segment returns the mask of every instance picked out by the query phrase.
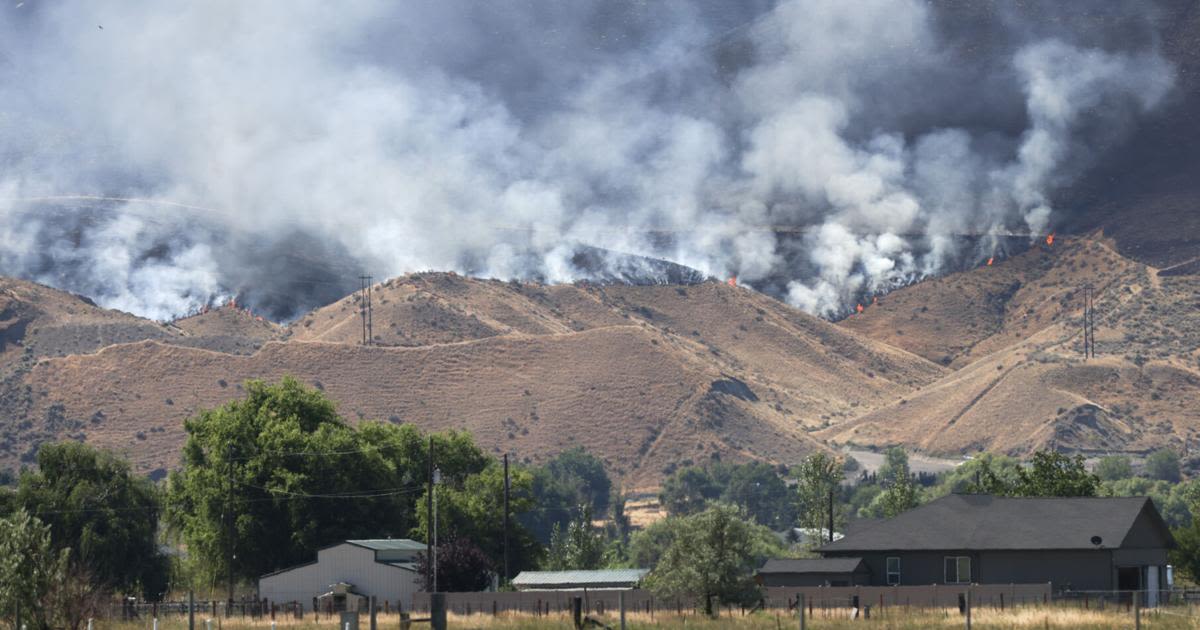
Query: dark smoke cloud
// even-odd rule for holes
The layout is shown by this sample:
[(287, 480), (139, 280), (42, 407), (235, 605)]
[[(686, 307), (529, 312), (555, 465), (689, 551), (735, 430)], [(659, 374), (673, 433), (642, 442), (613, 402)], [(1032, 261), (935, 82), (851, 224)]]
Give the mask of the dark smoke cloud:
[[(1001, 246), (1014, 235), (1044, 234), (1055, 222), (1054, 195), (1168, 94), (1174, 72), (1156, 51), (1162, 15), (1141, 2), (1088, 3), (1086, 10), (1055, 3), (788, 0), (779, 2), (617, 1), (494, 3), (442, 0), (263, 3), (226, 0), (202, 3), (9, 0), (0, 15), (0, 270), (87, 294), (105, 305), (164, 319), (237, 294), (281, 318), (352, 290), (363, 271), (379, 278), (415, 270), (449, 269), (481, 275), (567, 281), (582, 278), (675, 277), (659, 262), (601, 256), (597, 248), (659, 258), (775, 291), (810, 312), (834, 315), (858, 296), (910, 282)], [(42, 200), (67, 194), (170, 201), (191, 207), (136, 201)]]

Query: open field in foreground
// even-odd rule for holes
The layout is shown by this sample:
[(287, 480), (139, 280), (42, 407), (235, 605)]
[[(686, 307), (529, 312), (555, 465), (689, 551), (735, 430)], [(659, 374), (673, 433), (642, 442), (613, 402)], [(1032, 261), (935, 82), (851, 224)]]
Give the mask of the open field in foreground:
[[(973, 613), (973, 628), (981, 630), (1033, 629), (1046, 628), (1077, 630), (1126, 630), (1134, 627), (1133, 613), (1124, 610), (1083, 610), (1071, 607), (1026, 607), (1005, 611), (984, 608)], [(964, 618), (955, 610), (932, 611), (894, 609), (868, 619), (851, 620), (840, 610), (836, 616), (827, 616), (818, 611), (816, 616), (807, 620), (807, 628), (814, 630), (836, 629), (841, 630), (914, 630), (932, 628), (965, 628)], [(656, 614), (653, 619), (645, 612), (627, 615), (628, 628), (715, 630), (719, 628), (732, 628), (744, 630), (776, 630), (799, 627), (797, 616), (780, 611), (770, 611), (749, 615), (708, 619), (692, 615)], [(553, 614), (542, 617), (519, 614), (503, 614), (496, 617), (489, 615), (449, 615), (448, 626), (453, 629), (506, 630), (551, 630), (571, 628), (570, 616)], [(1141, 628), (1178, 630), (1200, 628), (1200, 617), (1190, 614), (1187, 608), (1142, 610)], [(336, 620), (323, 616), (318, 623), (310, 616), (304, 620), (281, 619), (276, 622), (279, 628), (289, 630), (333, 630), (339, 626)], [(95, 630), (150, 630), (152, 621), (144, 619), (137, 622), (96, 620)], [(265, 630), (271, 627), (271, 620), (221, 620), (220, 630)], [(159, 620), (158, 630), (187, 630), (187, 618), (170, 618)], [(380, 615), (378, 626), (381, 630), (399, 629), (399, 618), (395, 615)], [(611, 613), (598, 619), (613, 628), (619, 627), (617, 616)], [(369, 624), (365, 615), (360, 622), (359, 630), (369, 630)], [(197, 630), (206, 628), (202, 617), (197, 617)], [(413, 625), (416, 630), (427, 629), (428, 624)], [(211, 628), (217, 630), (219, 624), (214, 619)]]

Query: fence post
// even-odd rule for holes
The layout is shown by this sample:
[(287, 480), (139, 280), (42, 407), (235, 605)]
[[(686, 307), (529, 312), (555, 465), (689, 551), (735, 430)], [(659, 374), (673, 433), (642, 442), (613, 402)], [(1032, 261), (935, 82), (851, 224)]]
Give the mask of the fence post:
[(1141, 620), (1140, 611), (1141, 607), (1140, 596), (1140, 591), (1134, 591), (1133, 596), (1133, 603), (1135, 626), (1135, 630), (1141, 630)]
[(626, 614), (625, 591), (618, 591), (618, 601), (620, 625), (620, 630), (627, 630), (626, 621)]
[[(188, 630), (195, 630), (194, 605), (194, 591), (189, 589), (188, 596)], [(92, 630), (89, 624), (88, 630)]]
[(377, 599), (375, 595), (372, 595), (369, 600), (369, 626), (370, 630), (377, 630)]
[(800, 630), (805, 630), (806, 625), (805, 596), (803, 593), (799, 593), (797, 607), (799, 614), (799, 626)]
[(966, 588), (965, 599), (966, 625), (966, 630), (971, 630), (972, 626), (972, 605), (971, 590), (969, 586)]
[(582, 628), (582, 598), (578, 596), (572, 597), (572, 613), (573, 627), (577, 629)]

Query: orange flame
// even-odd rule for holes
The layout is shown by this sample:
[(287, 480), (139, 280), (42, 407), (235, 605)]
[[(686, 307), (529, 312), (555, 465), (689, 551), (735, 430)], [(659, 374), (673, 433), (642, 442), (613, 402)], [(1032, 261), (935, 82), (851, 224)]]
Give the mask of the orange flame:
[(737, 277), (735, 276), (731, 276), (727, 281), (727, 285), (734, 287), (738, 286), (737, 281)]
[(994, 262), (994, 257), (990, 257), (987, 261), (987, 266), (992, 266)]
[(1055, 239), (1055, 235), (1054, 233), (1050, 233), (1046, 238), (1046, 244), (1049, 246), (1053, 246)]
[(864, 311), (864, 307), (861, 303), (856, 306), (856, 312), (860, 314)]

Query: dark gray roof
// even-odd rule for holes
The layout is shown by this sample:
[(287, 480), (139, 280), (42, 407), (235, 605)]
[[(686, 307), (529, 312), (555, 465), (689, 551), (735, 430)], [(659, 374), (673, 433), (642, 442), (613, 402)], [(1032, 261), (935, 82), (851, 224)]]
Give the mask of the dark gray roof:
[(359, 539), (357, 540), (346, 540), (347, 543), (376, 551), (389, 550), (426, 551), (426, 544), (410, 539)]
[(1096, 549), (1091, 539), (1098, 535), (1102, 540), (1102, 548), (1119, 548), (1143, 509), (1150, 509), (1157, 524), (1163, 523), (1147, 497), (1108, 498), (1014, 498), (983, 495), (948, 495), (895, 517), (857, 531), (843, 539), (823, 546), (819, 552), (899, 551), (904, 550), (981, 550)]
[(789, 574), (814, 573), (854, 573), (862, 563), (861, 558), (853, 557), (840, 558), (790, 559), (768, 559), (763, 567), (758, 570), (759, 574), (784, 573)]

